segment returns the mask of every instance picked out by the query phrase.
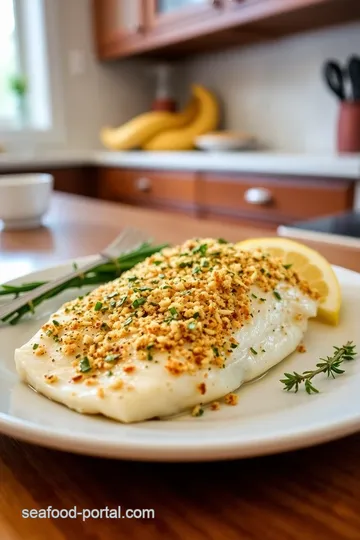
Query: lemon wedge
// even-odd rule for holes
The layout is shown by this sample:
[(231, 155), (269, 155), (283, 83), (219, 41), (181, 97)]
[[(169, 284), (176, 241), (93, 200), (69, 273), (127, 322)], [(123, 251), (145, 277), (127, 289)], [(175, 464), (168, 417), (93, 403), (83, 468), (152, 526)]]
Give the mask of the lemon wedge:
[(341, 304), (341, 292), (339, 283), (335, 274), (330, 264), (324, 257), (314, 250), (300, 243), (285, 238), (277, 237), (272, 238), (252, 238), (236, 244), (240, 249), (247, 250), (253, 250), (259, 248), (274, 256), (283, 258), (285, 265), (292, 265), (292, 269), (296, 271), (302, 279), (306, 280), (312, 288), (317, 289), (321, 296), (320, 305), (318, 311), (317, 319), (328, 324), (337, 325), (339, 321), (340, 308)]

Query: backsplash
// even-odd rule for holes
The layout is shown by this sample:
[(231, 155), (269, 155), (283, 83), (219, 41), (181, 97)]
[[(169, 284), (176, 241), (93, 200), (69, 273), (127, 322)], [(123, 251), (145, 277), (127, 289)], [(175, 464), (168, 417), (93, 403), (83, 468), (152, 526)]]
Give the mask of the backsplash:
[(322, 66), (325, 60), (331, 57), (344, 61), (352, 53), (360, 53), (360, 24), (356, 23), (323, 31), (314, 32), (246, 48), (233, 49), (223, 52), (198, 56), (184, 63), (187, 84), (194, 81), (207, 85), (218, 94), (223, 103), (224, 127), (254, 134), (267, 148), (278, 151), (324, 154), (335, 151), (335, 138), (338, 104), (334, 96), (330, 93), (322, 79)]

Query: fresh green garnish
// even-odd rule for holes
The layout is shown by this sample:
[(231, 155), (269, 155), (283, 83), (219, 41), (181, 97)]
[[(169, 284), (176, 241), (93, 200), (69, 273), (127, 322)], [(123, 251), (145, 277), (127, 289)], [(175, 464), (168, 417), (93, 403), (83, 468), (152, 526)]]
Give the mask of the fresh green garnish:
[(114, 362), (119, 359), (119, 355), (114, 354), (110, 354), (105, 357), (105, 362), (110, 362), (108, 363)]
[(201, 272), (201, 268), (198, 266), (194, 268), (192, 273), (195, 274), (197, 274)]
[(124, 323), (124, 327), (125, 327), (131, 324), (133, 319), (132, 318), (131, 316), (127, 318)]
[(208, 268), (210, 265), (209, 261), (206, 259), (204, 259), (201, 263), (201, 267), (206, 268)]
[(134, 308), (138, 308), (139, 307), (145, 303), (146, 303), (146, 298), (142, 297), (139, 297), (133, 301), (132, 305)]
[(171, 307), (169, 310), (169, 311), (172, 316), (172, 317), (176, 318), (178, 315), (177, 309), (175, 307)]
[(107, 376), (109, 377), (113, 376), (113, 372), (111, 370), (107, 372)]
[(255, 294), (251, 294), (252, 298), (257, 299), (258, 298)]
[(119, 294), (118, 292), (114, 292), (107, 296), (107, 299), (112, 299), (118, 296)]
[(152, 359), (153, 361), (153, 356), (151, 351), (154, 346), (155, 345), (151, 344), (147, 346), (147, 360), (151, 361)]
[(129, 277), (128, 280), (130, 282), (134, 282), (138, 280), (139, 279), (135, 276), (131, 276), (133, 277)]
[(102, 302), (98, 301), (99, 302), (96, 302), (94, 309), (96, 311), (100, 311), (103, 306)]
[(34, 349), (32, 350), (36, 350), (39, 346), (39, 344), (38, 343), (34, 343), (32, 348)]
[(151, 291), (153, 290), (153, 288), (147, 287), (142, 287), (140, 288), (134, 288), (135, 293), (136, 292), (140, 292)]
[(250, 350), (254, 355), (257, 355), (258, 354), (256, 350), (255, 349), (251, 347)]
[(117, 306), (119, 307), (123, 306), (127, 299), (127, 296), (123, 296), (125, 297), (122, 297), (120, 301), (118, 302)]
[(213, 346), (212, 349), (215, 356), (218, 357), (220, 356), (219, 351), (217, 347)]
[(188, 327), (190, 330), (194, 330), (196, 327), (196, 322), (192, 321), (188, 323)]
[(282, 266), (286, 269), (290, 269), (293, 265), (294, 264), (285, 264)]
[(238, 344), (236, 344), (232, 343), (231, 346), (232, 349), (236, 349), (238, 346)]
[(83, 373), (89, 372), (91, 370), (91, 366), (88, 357), (85, 356), (80, 362), (80, 371)]
[(290, 373), (284, 373), (285, 378), (279, 381), (284, 385), (284, 390), (289, 391), (294, 390), (295, 393), (298, 392), (300, 384), (304, 383), (306, 392), (309, 394), (314, 393), (319, 393), (319, 390), (313, 386), (312, 381), (313, 378), (321, 373), (325, 373), (329, 377), (335, 378), (338, 375), (343, 374), (345, 370), (341, 369), (340, 367), (344, 361), (349, 361), (354, 360), (357, 354), (356, 345), (349, 341), (340, 348), (335, 346), (333, 347), (335, 352), (333, 356), (325, 359), (321, 358), (320, 360), (316, 365), (316, 369), (312, 370), (308, 370), (300, 374), (296, 372)]
[(193, 316), (194, 319), (200, 318), (198, 317), (200, 316), (199, 312), (196, 312)]
[(53, 331), (50, 329), (46, 331), (46, 335), (49, 337), (51, 337), (53, 335)]
[(273, 291), (274, 296), (279, 300), (280, 300), (282, 299), (280, 293), (279, 295), (278, 291)]
[(170, 289), (173, 288), (169, 285), (165, 285), (160, 288), (164, 290), (166, 289)]
[(183, 268), (190, 267), (193, 265), (193, 261), (189, 261), (185, 262), (182, 262), (178, 264), (179, 268)]
[(220, 238), (217, 240), (219, 244), (228, 244), (229, 242), (222, 238)]
[(162, 261), (157, 260), (153, 261), (153, 264), (157, 266), (161, 265), (163, 261)]
[(267, 300), (264, 298), (260, 298), (261, 303), (262, 302), (265, 302)]
[(110, 328), (107, 323), (103, 322), (105, 323), (102, 323), (100, 328), (103, 330), (110, 331)]
[(60, 325), (60, 324), (57, 320), (53, 319), (55, 320), (52, 320), (53, 325), (57, 327), (61, 326)]
[(196, 247), (192, 250), (192, 253), (195, 254), (199, 253), (204, 256), (206, 254), (208, 247), (208, 245), (206, 244), (202, 244)]

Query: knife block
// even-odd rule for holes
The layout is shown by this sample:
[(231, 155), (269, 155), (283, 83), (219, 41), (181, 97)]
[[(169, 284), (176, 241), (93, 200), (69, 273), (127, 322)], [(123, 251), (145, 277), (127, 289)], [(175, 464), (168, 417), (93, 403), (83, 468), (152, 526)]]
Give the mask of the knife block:
[(337, 149), (339, 153), (360, 153), (360, 101), (355, 101), (353, 102), (342, 102), (340, 106), (338, 122), (337, 143)]

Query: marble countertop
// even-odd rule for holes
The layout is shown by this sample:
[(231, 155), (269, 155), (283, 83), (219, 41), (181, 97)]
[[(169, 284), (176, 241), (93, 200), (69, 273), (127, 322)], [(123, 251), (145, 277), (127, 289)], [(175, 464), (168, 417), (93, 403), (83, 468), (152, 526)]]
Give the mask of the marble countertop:
[(0, 172), (30, 167), (53, 167), (91, 165), (151, 169), (205, 171), (213, 171), (251, 173), (309, 176), (319, 176), (360, 180), (360, 154), (332, 155), (294, 154), (286, 154), (271, 152), (244, 152), (210, 153), (198, 151), (178, 152), (147, 152), (135, 151), (127, 152), (93, 151), (82, 151), (48, 151), (40, 154), (14, 154), (8, 153), (0, 154)]

